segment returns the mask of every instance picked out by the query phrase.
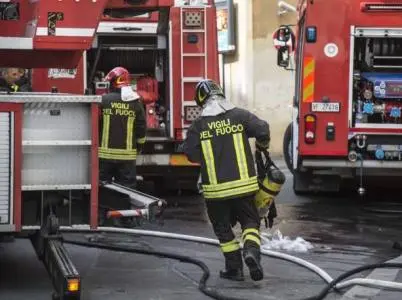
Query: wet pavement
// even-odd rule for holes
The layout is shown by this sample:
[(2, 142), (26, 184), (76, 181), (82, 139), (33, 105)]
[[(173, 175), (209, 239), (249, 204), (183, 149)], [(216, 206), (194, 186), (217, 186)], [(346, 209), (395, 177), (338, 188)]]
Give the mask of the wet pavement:
[[(365, 264), (393, 260), (402, 263), (401, 251), (392, 249), (393, 242), (402, 238), (401, 233), (402, 226), (401, 215), (396, 212), (402, 205), (397, 204), (383, 205), (379, 203), (401, 201), (398, 194), (378, 192), (363, 201), (354, 192), (338, 195), (294, 196), (292, 189), (292, 179), (283, 162), (278, 162), (279, 166), (286, 172), (288, 179), (277, 201), (278, 217), (271, 232), (279, 229), (282, 234), (293, 239), (300, 236), (313, 244), (314, 248), (306, 253), (288, 253), (304, 259), (317, 265), (326, 271), (334, 278), (349, 270)], [(68, 249), (83, 279), (83, 300), (102, 299), (122, 300), (131, 299), (157, 300), (190, 299), (210, 299), (198, 291), (197, 285), (202, 273), (198, 267), (173, 260), (142, 255), (83, 248), (69, 245)], [(208, 282), (209, 286), (217, 288), (221, 293), (242, 299), (281, 299), (286, 300), (301, 299), (317, 294), (325, 286), (323, 280), (310, 271), (291, 263), (268, 257), (263, 258), (265, 279), (259, 283), (252, 282), (247, 273), (246, 281), (242, 283), (233, 283), (218, 278), (217, 273), (223, 266), (222, 256), (217, 247), (196, 243), (139, 236), (125, 236), (121, 238), (110, 234), (105, 236), (108, 242), (148, 249), (161, 250), (188, 255), (204, 261), (210, 269), (211, 277)], [(45, 300), (50, 298), (52, 287), (45, 270), (37, 260), (31, 245), (25, 240), (18, 240), (14, 243), (0, 244), (0, 299), (10, 300), (31, 299)], [(205, 213), (203, 204), (198, 195), (184, 194), (180, 196), (168, 196), (171, 207), (167, 210), (164, 227), (154, 224), (144, 224), (143, 228), (215, 238)], [(324, 299), (377, 299), (392, 300), (401, 299), (401, 293), (356, 286), (344, 290), (342, 294), (332, 293)], [(353, 277), (366, 277), (387, 280), (402, 281), (402, 273), (395, 269), (367, 271)], [(68, 235), (72, 238), (85, 239), (85, 236)], [(384, 209), (392, 207), (392, 213), (384, 213)]]

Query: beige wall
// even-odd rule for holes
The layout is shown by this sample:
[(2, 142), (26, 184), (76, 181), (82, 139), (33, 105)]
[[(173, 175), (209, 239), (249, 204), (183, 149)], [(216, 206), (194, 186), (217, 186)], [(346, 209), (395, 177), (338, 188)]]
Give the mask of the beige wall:
[[(226, 93), (235, 104), (248, 109), (269, 122), (271, 129), (271, 154), (282, 154), (282, 143), (284, 131), (291, 120), (291, 106), (294, 86), (293, 79), (293, 72), (284, 70), (276, 65), (277, 53), (272, 43), (272, 32), (281, 24), (295, 24), (296, 14), (291, 12), (278, 17), (277, 0), (235, 0), (237, 7), (237, 55), (225, 57), (225, 81)], [(296, 0), (287, 0), (289, 4), (295, 5)]]

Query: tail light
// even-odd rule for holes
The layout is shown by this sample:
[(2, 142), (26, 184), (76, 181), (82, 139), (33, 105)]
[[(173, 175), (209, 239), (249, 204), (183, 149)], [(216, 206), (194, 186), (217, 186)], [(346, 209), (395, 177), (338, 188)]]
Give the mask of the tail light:
[(313, 144), (315, 143), (316, 133), (316, 116), (312, 114), (309, 114), (305, 116), (305, 125), (304, 123), (305, 130), (305, 135), (304, 133), (305, 139), (305, 143), (308, 144)]
[(398, 3), (386, 3), (382, 2), (374, 3), (370, 3), (364, 2), (366, 3), (361, 3), (361, 11), (366, 12), (393, 12), (397, 11), (401, 12), (402, 10), (402, 1)]

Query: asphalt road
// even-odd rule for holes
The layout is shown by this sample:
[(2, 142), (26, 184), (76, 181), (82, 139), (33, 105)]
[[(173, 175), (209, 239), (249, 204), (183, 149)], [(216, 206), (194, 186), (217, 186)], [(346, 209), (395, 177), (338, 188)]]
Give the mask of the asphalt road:
[[(401, 251), (392, 249), (393, 242), (402, 238), (400, 234), (402, 227), (401, 216), (397, 214), (388, 214), (373, 212), (372, 208), (390, 207), (390, 205), (380, 205), (379, 202), (393, 202), (399, 200), (399, 194), (374, 193), (363, 201), (353, 193), (338, 195), (323, 195), (300, 197), (294, 195), (291, 188), (292, 180), (283, 163), (278, 163), (286, 172), (288, 179), (278, 199), (278, 216), (273, 230), (279, 229), (284, 235), (293, 239), (300, 236), (314, 245), (314, 249), (306, 253), (294, 253), (288, 252), (316, 264), (325, 270), (334, 278), (346, 271), (365, 264), (388, 261), (393, 259), (397, 262), (402, 262)], [(83, 300), (110, 299), (116, 300), (137, 299), (143, 300), (210, 299), (197, 291), (197, 283), (201, 276), (201, 271), (195, 266), (167, 259), (135, 254), (130, 254), (93, 249), (89, 249), (68, 245), (68, 249), (83, 279)], [(301, 299), (318, 293), (324, 286), (322, 279), (309, 271), (291, 263), (267, 257), (263, 259), (265, 278), (262, 282), (255, 283), (247, 276), (245, 283), (233, 283), (217, 278), (218, 269), (223, 268), (223, 260), (218, 248), (208, 245), (140, 236), (123, 236), (106, 235), (102, 237), (105, 242), (144, 248), (162, 250), (189, 255), (205, 262), (211, 270), (210, 287), (216, 287), (222, 293), (244, 299), (281, 299), (286, 300)], [(43, 300), (50, 299), (52, 287), (45, 270), (38, 261), (30, 244), (25, 240), (18, 240), (13, 243), (0, 244), (0, 299), (10, 300), (33, 299)], [(197, 195), (172, 196), (167, 197), (172, 205), (167, 211), (164, 226), (145, 224), (143, 228), (210, 237), (214, 237), (201, 200)], [(401, 298), (401, 293), (356, 286), (345, 290), (340, 294), (333, 293), (325, 299), (375, 299), (394, 300)], [(391, 269), (368, 271), (357, 276), (401, 281), (402, 276), (399, 270)], [(85, 240), (86, 236), (79, 235), (68, 237)], [(393, 203), (394, 210), (402, 206)]]

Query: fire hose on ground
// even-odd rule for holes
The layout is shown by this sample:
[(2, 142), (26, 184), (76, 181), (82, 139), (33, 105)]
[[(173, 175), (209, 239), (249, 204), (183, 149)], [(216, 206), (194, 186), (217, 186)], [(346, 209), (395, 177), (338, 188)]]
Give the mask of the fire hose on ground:
[[(379, 268), (402, 268), (402, 264), (398, 263), (381, 263), (362, 266), (349, 271), (334, 279), (326, 272), (317, 266), (300, 258), (290, 255), (278, 252), (262, 249), (261, 252), (263, 255), (291, 262), (308, 269), (317, 274), (328, 284), (318, 295), (304, 299), (302, 300), (317, 300), (324, 299), (332, 289), (339, 290), (355, 285), (360, 285), (381, 288), (385, 288), (397, 290), (402, 290), (402, 283), (372, 279), (362, 278), (357, 278), (346, 281), (343, 280), (355, 274), (368, 270)], [(199, 289), (206, 295), (214, 299), (227, 300), (240, 300), (240, 298), (229, 297), (218, 293), (213, 289), (209, 288), (206, 284), (210, 274), (208, 267), (202, 261), (182, 255), (169, 252), (144, 249), (137, 249), (129, 247), (108, 245), (90, 242), (86, 242), (64, 239), (64, 243), (87, 247), (97, 248), (115, 251), (135, 253), (158, 256), (177, 260), (188, 263), (195, 264), (203, 270), (203, 275), (199, 283)], [(187, 241), (219, 246), (219, 240), (203, 237), (156, 231), (108, 227), (100, 227), (96, 230), (77, 226), (78, 227), (60, 227), (60, 231), (68, 232), (89, 233), (114, 233), (139, 235)]]

